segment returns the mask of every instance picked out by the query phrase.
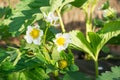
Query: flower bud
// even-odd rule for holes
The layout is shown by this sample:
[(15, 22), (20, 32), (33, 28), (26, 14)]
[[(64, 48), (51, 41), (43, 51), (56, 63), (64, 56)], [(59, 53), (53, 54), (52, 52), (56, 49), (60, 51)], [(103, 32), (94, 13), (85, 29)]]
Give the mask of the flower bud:
[(60, 69), (63, 69), (67, 67), (68, 65), (67, 61), (65, 60), (60, 60), (58, 63)]

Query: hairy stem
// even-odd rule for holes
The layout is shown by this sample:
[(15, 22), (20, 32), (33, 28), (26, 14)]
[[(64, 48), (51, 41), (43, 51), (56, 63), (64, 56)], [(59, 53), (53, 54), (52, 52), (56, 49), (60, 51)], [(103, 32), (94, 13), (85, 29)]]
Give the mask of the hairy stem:
[(98, 65), (98, 60), (96, 60), (95, 62), (94, 60), (95, 66), (95, 70), (96, 78), (97, 78), (99, 74)]
[(54, 73), (55, 80), (61, 80), (59, 78), (59, 74), (58, 70), (55, 70)]
[(46, 37), (49, 27), (50, 26), (47, 26), (45, 31), (43, 43), (45, 46), (46, 41)]
[(16, 52), (18, 53), (17, 57), (14, 62), (13, 65), (15, 66), (20, 59), (21, 57), (20, 58), (21, 54), (21, 53), (17, 48)]
[(57, 13), (60, 21), (61, 29), (64, 34), (66, 32), (65, 29), (62, 19), (61, 15), (59, 10), (56, 10)]

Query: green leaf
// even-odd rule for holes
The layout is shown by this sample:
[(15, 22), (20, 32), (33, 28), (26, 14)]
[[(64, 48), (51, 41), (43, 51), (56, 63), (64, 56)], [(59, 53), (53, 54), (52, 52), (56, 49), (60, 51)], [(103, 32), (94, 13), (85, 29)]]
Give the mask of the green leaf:
[(30, 58), (26, 57), (22, 57), (18, 62), (16, 66), (14, 67), (16, 68), (11, 71), (16, 72), (23, 70), (28, 70), (34, 68), (34, 67), (43, 66), (43, 62), (37, 58), (35, 57), (31, 58), (33, 57)]
[(50, 11), (54, 11), (58, 9), (62, 4), (62, 1), (64, 0), (50, 0)]
[(9, 28), (10, 33), (11, 32), (18, 31), (25, 22), (25, 17), (17, 17), (12, 20), (14, 21), (9, 24), (10, 27)]
[[(51, 0), (33, 0), (33, 2), (28, 5), (32, 8), (36, 8), (45, 6), (49, 6), (50, 5), (49, 1)], [(28, 0), (28, 1), (29, 1), (30, 0)]]
[(65, 59), (66, 61), (67, 55), (64, 51), (62, 51), (58, 54), (60, 54), (61, 59)]
[(101, 74), (97, 79), (98, 80), (106, 80), (104, 79), (109, 80), (119, 80), (120, 78), (120, 67), (116, 66), (114, 67), (113, 68), (112, 66), (111, 71), (106, 71), (106, 72)]
[(97, 48), (97, 53), (101, 50), (104, 45), (112, 38), (118, 36), (120, 33), (120, 21), (112, 21), (107, 23), (106, 23), (103, 28), (104, 29), (100, 29), (102, 30), (98, 32), (98, 33), (102, 40), (101, 41), (98, 45)]
[[(107, 23), (106, 22), (104, 26), (100, 31), (101, 34), (105, 34), (110, 32), (117, 32), (118, 30), (118, 33), (120, 29), (119, 25), (120, 27), (120, 21), (114, 20), (116, 21), (111, 21)], [(120, 33), (116, 34), (117, 37), (118, 34)], [(114, 34), (116, 33), (112, 33)]]
[(13, 62), (7, 61), (6, 61), (2, 63), (0, 67), (0, 74), (2, 72), (6, 72), (14, 68), (14, 67), (12, 63)]
[(52, 52), (52, 56), (53, 60), (57, 61), (60, 60), (60, 55), (56, 47), (54, 47)]
[(80, 7), (87, 1), (89, 0), (73, 0), (75, 1), (71, 3), (72, 5), (76, 7)]
[(79, 67), (77, 65), (73, 64), (71, 65), (70, 66), (70, 71), (78, 71), (79, 69)]
[[(49, 0), (43, 0), (45, 1), (41, 0), (21, 0), (23, 1), (19, 1), (21, 2), (17, 5), (15, 10), (13, 10), (12, 22), (9, 24), (10, 28), (9, 26), (9, 31), (14, 33), (15, 35), (18, 34), (19, 35), (24, 32), (27, 26), (28, 25), (30, 25), (34, 22), (43, 18), (42, 14), (40, 10), (40, 7), (48, 6), (49, 4)], [(27, 25), (25, 25), (26, 23)]]
[(41, 12), (44, 13), (49, 14), (47, 13), (52, 12), (50, 10), (50, 6), (46, 6), (44, 7), (40, 7)]
[(86, 75), (82, 74), (84, 73), (76, 72), (69, 72), (64, 76), (63, 80), (91, 80), (87, 78)]
[(32, 69), (24, 72), (26, 76), (28, 79), (29, 80), (45, 80), (49, 78), (49, 77), (45, 72), (43, 68), (34, 68), (36, 69)]
[(24, 49), (28, 49), (34, 51), (37, 49), (39, 49), (39, 46), (38, 45), (26, 43), (25, 47), (24, 48)]
[(95, 17), (94, 22), (95, 27), (101, 27), (102, 28), (105, 22), (106, 21), (104, 21), (100, 19), (96, 18)]
[(51, 41), (52, 41), (55, 36), (55, 34), (59, 32), (59, 30), (58, 30), (54, 27), (50, 27), (48, 30), (46, 37), (46, 40)]
[(48, 74), (55, 71), (56, 69), (55, 65), (49, 64), (47, 64), (46, 74), (47, 73)]
[(60, 11), (68, 4), (74, 1), (75, 0), (63, 0), (63, 2), (59, 9)]
[(12, 15), (12, 11), (10, 7), (3, 7), (5, 8), (0, 8), (0, 20), (2, 18), (6, 19), (10, 17)]
[(17, 7), (13, 10), (13, 14), (12, 18), (19, 17), (20, 16), (24, 16), (22, 12), (22, 11), (27, 10), (29, 10), (31, 8), (27, 5), (29, 4), (34, 1), (32, 0), (22, 0), (15, 6)]
[(2, 61), (8, 56), (10, 55), (7, 53), (6, 52), (4, 49), (0, 49), (0, 65)]
[(98, 34), (93, 32), (89, 32), (88, 35), (92, 49), (93, 49), (94, 53), (96, 53), (97, 47), (101, 41), (102, 40), (101, 37), (100, 38)]
[(110, 50), (107, 46), (103, 46), (102, 51), (105, 53), (109, 53), (110, 51)]
[(64, 6), (61, 11), (61, 14), (65, 14), (63, 13), (67, 12), (73, 8), (74, 7), (70, 4), (68, 4)]
[(82, 32), (75, 30), (77, 31), (71, 31), (70, 34), (71, 38), (71, 42), (73, 46), (74, 47), (75, 47), (89, 54), (90, 55), (92, 55), (90, 56), (94, 58), (93, 51), (93, 50), (90, 45), (89, 43), (84, 36)]
[(18, 80), (27, 80), (26, 77), (23, 72), (14, 72), (10, 74), (8, 74), (6, 78), (8, 78), (5, 80), (15, 80), (13, 79)]
[(101, 9), (104, 10), (109, 8), (109, 0), (108, 0), (102, 5)]
[(9, 27), (7, 25), (1, 24), (0, 25), (0, 40), (8, 40), (8, 39), (11, 35), (9, 32)]
[(111, 44), (120, 45), (120, 33), (118, 36), (111, 38), (108, 42), (108, 44)]

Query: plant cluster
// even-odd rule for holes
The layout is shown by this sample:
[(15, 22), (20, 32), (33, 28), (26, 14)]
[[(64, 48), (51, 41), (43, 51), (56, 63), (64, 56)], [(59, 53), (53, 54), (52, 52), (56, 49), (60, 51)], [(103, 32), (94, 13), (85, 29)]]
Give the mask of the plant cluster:
[[(89, 77), (84, 74), (80, 72), (78, 72), (79, 70), (78, 66), (75, 64), (74, 60), (74, 56), (72, 52), (73, 49), (76, 49), (82, 51), (87, 55), (89, 55), (91, 60), (93, 60), (95, 64), (95, 68), (96, 78), (98, 78), (98, 80), (104, 80), (104, 75), (115, 74), (119, 73), (118, 69), (116, 68), (112, 68), (113, 73), (106, 73), (101, 76), (99, 76), (99, 72), (98, 68), (99, 66), (98, 61), (98, 57), (100, 52), (104, 47), (107, 44), (113, 40), (117, 40), (113, 43), (119, 44), (119, 38), (118, 38), (120, 34), (120, 20), (117, 16), (117, 12), (112, 8), (109, 5), (109, 1), (105, 2), (100, 9), (104, 11), (103, 17), (102, 21), (101, 19), (94, 19), (94, 23), (93, 20), (93, 13), (97, 4), (100, 0), (20, 0), (20, 2), (16, 5), (15, 9), (10, 6), (2, 8), (0, 8), (0, 39), (5, 41), (8, 42), (9, 37), (18, 37), (20, 40), (20, 45), (18, 46), (11, 46), (11, 44), (7, 44), (7, 48), (6, 49), (2, 48), (0, 48), (0, 80), (89, 80)], [(66, 10), (71, 9), (70, 5), (71, 6), (77, 7), (83, 10), (86, 16), (86, 35), (85, 35), (79, 30), (73, 30), (69, 32), (66, 32), (64, 24), (62, 19), (62, 15)], [(115, 80), (120, 78), (119, 74), (118, 76), (112, 77), (110, 78), (115, 78), (110, 80)], [(100, 27), (100, 31), (95, 31), (96, 27)], [(58, 30), (57, 26), (60, 26), (61, 30)]]

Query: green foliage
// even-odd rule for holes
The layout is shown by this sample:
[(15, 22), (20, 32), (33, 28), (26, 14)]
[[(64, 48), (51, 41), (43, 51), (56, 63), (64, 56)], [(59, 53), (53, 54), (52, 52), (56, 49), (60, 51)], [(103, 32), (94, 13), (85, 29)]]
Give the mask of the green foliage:
[(104, 25), (105, 21), (104, 21), (100, 19), (95, 18), (94, 21), (95, 28), (96, 27), (100, 27), (101, 29)]
[(49, 77), (42, 68), (35, 68), (37, 69), (32, 69), (28, 71), (24, 72), (24, 73), (27, 78), (27, 80), (47, 80)]
[(27, 58), (21, 58), (16, 65), (14, 70), (12, 71), (17, 71), (24, 70), (31, 69), (38, 66), (42, 65), (42, 63), (39, 59), (35, 58), (29, 58), (25, 57)]
[(50, 0), (50, 6), (51, 4), (50, 9), (50, 11), (54, 11), (58, 9), (58, 6), (59, 8), (62, 4), (62, 1), (64, 0)]
[(8, 29), (10, 28), (6, 25), (0, 24), (0, 31), (1, 29), (0, 34), (0, 40), (3, 40), (1, 39), (6, 40), (11, 36), (11, 32), (10, 34)]
[(103, 10), (108, 9), (110, 5), (109, 4), (109, 0), (108, 0), (102, 5), (101, 9)]
[(120, 30), (119, 25), (120, 27), (120, 21), (114, 21), (106, 23), (99, 33), (99, 34), (102, 39), (98, 46), (97, 45), (98, 51), (110, 40), (110, 39), (119, 35), (120, 34)]
[(10, 22), (9, 18), (11, 17), (12, 13), (12, 9), (8, 7), (2, 7), (4, 8), (0, 8), (0, 31), (1, 29), (0, 34), (0, 39), (8, 40), (7, 39), (12, 35), (10, 34), (8, 29), (9, 29), (8, 25)]
[(98, 56), (100, 51), (103, 47), (106, 43), (107, 45), (107, 43), (110, 39), (119, 35), (120, 33), (120, 26), (119, 28), (120, 24), (120, 21), (116, 20), (118, 21), (113, 21), (106, 23), (105, 24), (103, 28), (97, 33), (91, 32), (88, 33), (89, 41), (89, 42), (85, 39), (84, 35), (79, 31), (74, 31), (70, 32), (71, 38), (72, 36), (72, 41), (73, 47), (74, 47), (83, 51), (89, 54), (94, 60), (98, 59)]
[(11, 8), (7, 7), (3, 7), (5, 8), (0, 8), (0, 19), (3, 18), (5, 19), (10, 17), (12, 14)]
[(37, 21), (43, 18), (43, 14), (41, 13), (48, 13), (48, 12), (57, 10), (60, 6), (63, 6), (73, 1), (74, 0), (69, 1), (69, 0), (62, 1), (64, 0), (48, 0), (44, 1), (34, 0), (22, 0), (17, 6), (15, 10), (13, 11), (12, 22), (8, 25), (10, 26), (9, 31), (13, 33), (15, 36), (18, 35), (19, 35), (25, 31), (27, 26), (32, 24)]
[(91, 47), (89, 43), (84, 36), (82, 32), (78, 31), (74, 31), (70, 32), (70, 34), (72, 38), (71, 40), (73, 41), (71, 42), (73, 45), (73, 47), (77, 47), (76, 48), (85, 52), (89, 54), (93, 57), (93, 52)]
[(109, 53), (110, 51), (110, 50), (107, 46), (103, 46), (102, 51), (105, 53)]
[(112, 71), (106, 71), (106, 72), (101, 74), (98, 78), (97, 80), (106, 80), (104, 79), (109, 80), (119, 80), (120, 78), (120, 74), (119, 76), (120, 72), (120, 67), (118, 66), (114, 66), (116, 67), (112, 67), (111, 70)]
[[(12, 79), (19, 80), (27, 80), (27, 79), (24, 74), (23, 72), (15, 72), (11, 74), (10, 73), (7, 77), (7, 80), (14, 80)], [(4, 79), (5, 79), (5, 78), (4, 77)]]
[(78, 72), (69, 72), (64, 76), (63, 80), (91, 80), (89, 79), (88, 79), (86, 75), (82, 73)]
[[(114, 21), (111, 21), (107, 23), (106, 22), (104, 26), (101, 30), (100, 33), (103, 34), (111, 32), (116, 32), (120, 30), (119, 24), (120, 26), (120, 21), (116, 21), (118, 20)], [(120, 33), (116, 34), (117, 37), (118, 34)]]
[(84, 3), (88, 1), (89, 0), (73, 0), (75, 1), (71, 2), (72, 5), (76, 7), (81, 7)]
[(102, 39), (103, 38), (99, 38), (101, 37), (97, 34), (93, 32), (89, 32), (88, 34), (90, 42), (90, 44), (94, 52), (93, 51), (94, 55), (97, 51), (97, 47), (100, 43)]
[[(8, 37), (16, 36), (20, 36), (21, 34), (25, 34), (25, 32), (28, 26), (37, 24), (39, 25), (41, 30), (43, 30), (43, 35), (41, 38), (41, 44), (37, 45), (33, 43), (26, 43), (24, 39), (21, 40), (21, 43), (19, 47), (11, 47), (11, 45), (8, 45), (7, 49), (0, 49), (0, 80), (14, 80), (12, 79), (19, 80), (49, 80), (52, 78), (50, 77), (55, 77), (59, 78), (59, 73), (63, 75), (61, 80), (89, 80), (86, 75), (82, 74), (84, 73), (76, 72), (80, 69), (78, 67), (74, 62), (74, 56), (72, 53), (71, 48), (74, 48), (82, 51), (89, 54), (95, 62), (96, 66), (96, 76), (98, 75), (97, 71), (98, 67), (97, 63), (100, 50), (102, 50), (106, 52), (110, 51), (105, 49), (105, 44), (109, 43), (113, 40), (116, 42), (113, 42), (119, 44), (120, 28), (120, 20), (116, 18), (116, 14), (111, 14), (114, 18), (110, 19), (109, 18), (105, 20), (99, 20), (95, 19), (94, 22), (96, 26), (101, 27), (101, 28), (98, 32), (94, 32), (94, 30), (91, 30), (93, 27), (91, 26), (92, 24), (92, 14), (95, 8), (97, 1), (98, 0), (20, 0), (15, 9), (7, 7), (1, 8), (0, 9), (0, 39), (8, 39)], [(60, 23), (60, 27), (62, 28), (62, 32), (65, 32), (64, 27), (62, 20), (61, 14), (67, 10), (71, 9), (73, 6), (81, 8), (85, 11), (86, 17), (86, 29), (91, 31), (87, 32), (86, 33), (86, 37), (81, 31), (75, 30), (74, 30), (70, 32), (69, 33), (71, 37), (71, 42), (70, 47), (64, 51), (63, 49), (61, 52), (57, 51), (58, 45), (55, 45), (54, 41), (53, 41), (56, 36), (57, 33), (60, 32), (54, 25), (49, 24), (49, 21), (47, 22), (44, 17), (44, 14), (48, 15), (50, 11), (51, 12), (54, 12), (59, 19), (58, 18), (58, 23)], [(118, 74), (120, 74), (119, 67), (114, 67), (116, 68), (112, 68), (112, 72), (107, 72), (102, 74), (102, 76), (99, 76), (98, 80), (102, 80), (102, 77), (106, 79), (106, 76), (112, 75), (113, 80), (117, 80), (120, 78)], [(103, 10), (108, 9), (108, 13), (109, 9), (112, 10), (112, 8), (109, 8), (109, 2), (107, 1), (108, 2), (104, 3), (101, 9)], [(60, 68), (59, 63), (59, 61), (62, 61), (66, 63), (63, 63), (62, 68)], [(88, 8), (89, 10), (90, 13), (87, 13)], [(49, 16), (49, 18), (52, 17), (53, 19), (53, 16)], [(31, 37), (31, 32), (30, 35)], [(113, 12), (114, 13), (114, 9)], [(109, 17), (109, 13), (108, 14)]]
[(112, 38), (107, 42), (110, 44), (120, 45), (120, 41), (119, 43), (120, 39), (120, 35), (117, 36)]
[(27, 26), (32, 24), (33, 23), (37, 20), (39, 20), (43, 17), (42, 16), (41, 12), (39, 8), (43, 6), (48, 6), (49, 5), (48, 0), (44, 1), (34, 0), (22, 0), (21, 3), (20, 2), (14, 11), (13, 10), (13, 14), (14, 14), (12, 18), (13, 18), (11, 23), (9, 24), (10, 28), (9, 27), (10, 32), (14, 32), (15, 34), (16, 36), (16, 34), (20, 35), (21, 33), (25, 31)]
[(4, 49), (0, 49), (0, 63), (10, 54), (6, 53), (6, 51)]
[(71, 71), (73, 71), (74, 72), (79, 70), (79, 67), (77, 65), (73, 64), (74, 65), (70, 65), (70, 67), (69, 67)]
[(72, 9), (74, 7), (70, 4), (68, 4), (64, 6), (61, 11), (61, 14), (63, 14), (68, 11)]

